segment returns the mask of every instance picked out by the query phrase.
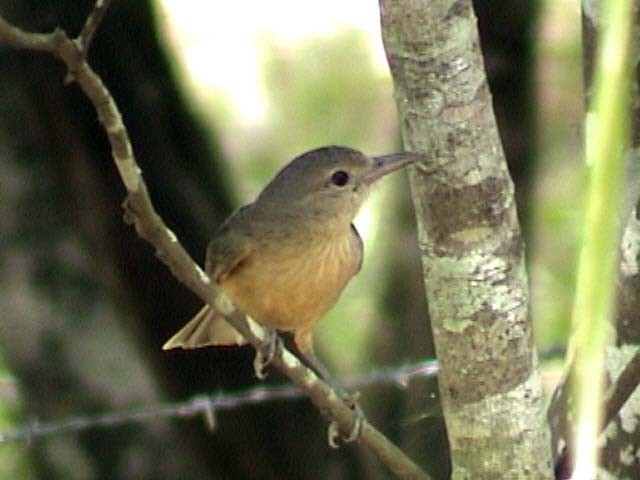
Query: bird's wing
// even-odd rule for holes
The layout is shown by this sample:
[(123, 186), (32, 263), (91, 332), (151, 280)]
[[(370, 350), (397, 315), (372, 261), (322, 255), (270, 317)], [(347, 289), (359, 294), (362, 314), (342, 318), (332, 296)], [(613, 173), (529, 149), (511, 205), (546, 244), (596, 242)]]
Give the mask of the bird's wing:
[(245, 223), (242, 220), (246, 207), (243, 207), (231, 216), (220, 228), (207, 248), (205, 267), (206, 271), (213, 281), (220, 283), (245, 262), (255, 249), (255, 242), (252, 238)]
[[(247, 222), (242, 220), (243, 214), (243, 208), (235, 213), (221, 226), (208, 246), (205, 267), (206, 271), (215, 282), (220, 283), (234, 271), (250, 256), (254, 249), (250, 233), (246, 228)], [(208, 305), (205, 305), (187, 324), (163, 345), (164, 350), (175, 348), (192, 349), (213, 345), (244, 345), (246, 341), (227, 321)]]
[[(208, 305), (205, 305), (189, 322), (166, 342), (162, 347), (165, 351), (174, 348), (193, 349), (216, 345), (243, 345), (247, 343), (243, 336), (238, 332), (220, 315)], [(206, 270), (213, 280), (219, 283), (241, 265), (244, 260), (250, 255), (253, 250), (249, 241), (233, 243), (222, 237), (212, 241), (207, 251)]]

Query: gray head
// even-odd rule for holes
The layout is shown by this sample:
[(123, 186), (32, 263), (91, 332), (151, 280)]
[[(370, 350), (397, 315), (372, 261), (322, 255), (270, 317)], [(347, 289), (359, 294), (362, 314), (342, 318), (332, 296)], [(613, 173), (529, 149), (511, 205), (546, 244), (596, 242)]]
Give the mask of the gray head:
[(383, 176), (401, 168), (417, 158), (417, 154), (403, 153), (374, 157), (369, 157), (358, 151), (347, 147), (329, 146), (309, 151), (295, 158), (279, 172), (265, 188), (254, 203), (255, 207), (278, 211), (294, 218), (298, 212), (308, 218), (331, 217), (352, 219), (366, 198), (372, 183)]

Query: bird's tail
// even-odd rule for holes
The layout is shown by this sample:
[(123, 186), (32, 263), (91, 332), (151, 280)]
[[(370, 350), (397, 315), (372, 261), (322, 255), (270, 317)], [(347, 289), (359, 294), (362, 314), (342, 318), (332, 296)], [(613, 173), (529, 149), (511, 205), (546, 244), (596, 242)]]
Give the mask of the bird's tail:
[(247, 343), (245, 339), (221, 316), (206, 304), (188, 323), (165, 343), (161, 349), (168, 350), (176, 348), (189, 349), (201, 348), (206, 346), (237, 345), (243, 345)]

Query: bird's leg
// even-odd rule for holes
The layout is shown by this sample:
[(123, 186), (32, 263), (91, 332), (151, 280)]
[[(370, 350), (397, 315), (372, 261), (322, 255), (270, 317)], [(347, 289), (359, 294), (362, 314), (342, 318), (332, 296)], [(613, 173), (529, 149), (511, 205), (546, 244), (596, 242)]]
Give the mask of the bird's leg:
[(355, 403), (355, 400), (337, 380), (333, 377), (329, 371), (319, 359), (315, 355), (313, 351), (309, 352), (299, 351), (305, 364), (317, 374), (319, 378), (329, 385), (338, 395), (347, 404)]
[(275, 330), (266, 328), (266, 335), (263, 343), (256, 351), (256, 355), (254, 359), (254, 368), (255, 374), (258, 379), (263, 380), (267, 375), (264, 370), (273, 360), (275, 356), (281, 352), (283, 348), (283, 342)]
[(343, 442), (348, 443), (352, 442), (358, 439), (362, 433), (363, 426), (366, 419), (362, 410), (356, 403), (354, 409), (354, 423), (349, 434), (346, 436), (342, 435), (338, 424), (335, 420), (330, 423), (328, 429), (328, 443), (331, 448), (335, 449), (339, 448), (338, 439), (342, 439)]
[(351, 404), (355, 402), (340, 383), (335, 379), (321, 361), (315, 356), (313, 342), (313, 329), (301, 329), (293, 332), (293, 339), (297, 349), (305, 364), (309, 367), (338, 394), (345, 403)]
[(344, 387), (330, 374), (328, 370), (318, 359), (312, 351), (310, 352), (300, 352), (305, 362), (323, 381), (327, 383), (354, 412), (354, 423), (351, 430), (347, 436), (341, 436), (338, 425), (335, 421), (329, 425), (328, 434), (328, 442), (330, 447), (335, 448), (339, 447), (336, 439), (340, 438), (347, 443), (352, 442), (358, 439), (361, 433), (363, 424), (366, 419), (365, 415), (358, 402), (359, 392), (352, 394), (348, 393)]

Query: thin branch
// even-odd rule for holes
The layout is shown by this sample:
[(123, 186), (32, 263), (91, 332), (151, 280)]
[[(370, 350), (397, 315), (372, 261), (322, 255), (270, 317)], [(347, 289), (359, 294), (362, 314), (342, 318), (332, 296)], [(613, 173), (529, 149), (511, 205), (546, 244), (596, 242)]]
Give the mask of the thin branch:
[(113, 0), (97, 0), (93, 10), (87, 18), (83, 27), (78, 37), (77, 41), (81, 50), (86, 54), (88, 51), (93, 38), (109, 7)]
[(640, 383), (640, 348), (629, 361), (614, 383), (607, 391), (605, 395), (605, 405), (603, 415), (602, 431), (606, 428), (609, 423), (616, 417), (626, 402), (636, 389)]
[[(85, 53), (76, 40), (69, 39), (63, 31), (57, 30), (50, 34), (33, 34), (22, 31), (0, 18), (0, 41), (16, 48), (49, 52), (62, 60), (70, 71), (68, 77), (77, 83), (93, 104), (110, 143), (114, 160), (123, 183), (128, 193), (124, 206), (126, 220), (134, 226), (138, 234), (154, 246), (158, 257), (167, 265), (175, 277), (186, 285), (203, 300), (214, 308), (259, 351), (266, 355), (266, 336), (263, 328), (240, 313), (185, 251), (175, 235), (164, 223), (153, 207), (140, 169), (135, 160), (130, 140), (117, 105), (100, 78), (86, 62)], [(286, 349), (282, 349), (271, 363), (303, 389), (320, 412), (334, 424), (346, 437), (356, 424), (356, 414), (332, 389)], [(372, 449), (385, 464), (400, 478), (411, 479), (428, 479), (427, 475), (397, 447), (365, 420), (358, 440)]]
[(57, 56), (60, 43), (67, 39), (63, 31), (59, 29), (54, 30), (54, 32), (47, 34), (31, 33), (27, 33), (5, 21), (1, 16), (0, 18), (0, 45), (4, 44), (17, 49), (26, 50), (47, 52)]
[[(553, 429), (553, 449), (554, 461), (557, 470), (570, 469), (573, 461), (569, 456), (574, 449), (573, 441), (574, 435), (572, 429), (576, 427), (568, 418), (573, 408), (573, 400), (572, 393), (569, 387), (572, 382), (569, 374), (561, 383), (555, 391), (549, 407), (547, 416), (550, 422), (556, 422)], [(617, 416), (621, 409), (640, 383), (640, 348), (635, 353), (613, 384), (609, 386), (604, 396), (603, 419), (598, 433), (602, 433)], [(573, 372), (575, 367), (573, 362), (566, 371)]]
[[(210, 430), (215, 427), (215, 413), (227, 410), (233, 410), (256, 404), (279, 400), (293, 400), (303, 396), (304, 392), (293, 384), (278, 386), (253, 388), (242, 392), (199, 395), (187, 401), (182, 402), (109, 412), (96, 415), (79, 415), (69, 418), (46, 422), (37, 422), (8, 431), (0, 432), (0, 444), (19, 441), (30, 442), (42, 437), (97, 428), (108, 428), (162, 418), (192, 418), (202, 414)], [(346, 382), (348, 388), (360, 388), (387, 383), (406, 389), (410, 381), (415, 378), (432, 376), (437, 373), (437, 363), (433, 360), (427, 360), (422, 362), (397, 368), (375, 370), (366, 376), (358, 377)]]

